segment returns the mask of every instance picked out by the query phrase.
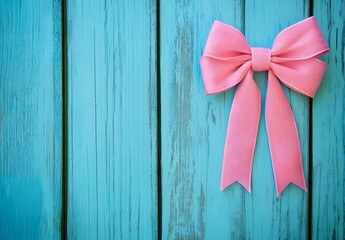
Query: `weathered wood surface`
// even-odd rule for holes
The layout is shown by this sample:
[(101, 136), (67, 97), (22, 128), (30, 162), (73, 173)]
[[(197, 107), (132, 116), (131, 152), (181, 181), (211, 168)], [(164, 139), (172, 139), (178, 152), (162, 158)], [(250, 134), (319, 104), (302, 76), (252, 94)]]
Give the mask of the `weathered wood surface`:
[[(0, 239), (58, 239), (65, 236), (69, 239), (315, 239), (343, 239), (345, 235), (344, 214), (345, 151), (344, 14), (345, 5), (343, 0), (278, 1), (248, 0), (185, 1), (151, 0), (122, 1), (118, 0), (51, 0), (46, 2), (14, 0), (0, 2)], [(291, 184), (277, 199), (265, 123), (266, 73), (255, 73), (254, 77), (262, 96), (262, 109), (252, 173), (252, 195), (237, 183), (220, 192), (220, 180), (226, 128), (235, 88), (221, 94), (205, 96), (199, 61), (214, 20), (220, 20), (241, 30), (252, 47), (271, 47), (275, 37), (284, 28), (314, 13), (331, 50), (323, 59), (328, 65), (323, 81), (313, 101), (283, 86), (296, 118), (302, 150), (303, 164), (309, 192), (305, 192)], [(67, 106), (66, 130), (63, 134), (63, 103)], [(62, 175), (64, 171), (67, 182), (65, 196), (62, 190)], [(67, 203), (67, 215), (62, 214), (62, 202)], [(67, 169), (62, 168), (64, 150)], [(63, 79), (63, 61), (67, 78)], [(63, 80), (67, 84), (63, 95)], [(62, 60), (64, 49), (67, 58)]]
[(0, 239), (60, 239), (61, 206), (62, 198), (61, 194), (62, 154), (62, 114), (61, 39), (61, 1), (19, 1), (1, 1), (0, 6)]
[[(264, 114), (265, 110), (265, 103), (267, 87), (267, 73), (255, 73), (254, 77), (260, 89), (262, 98), (261, 115), (256, 149), (254, 157), (252, 179), (252, 195), (246, 198), (245, 219), (254, 219), (246, 223), (247, 227), (246, 237), (257, 239), (306, 239), (308, 231), (308, 193), (297, 187), (291, 184), (283, 191), (282, 195), (277, 198), (270, 153), (269, 148)], [(245, 34), (251, 47), (266, 47), (271, 48), (274, 40), (278, 33), (287, 27), (309, 16), (309, 1), (272, 1), (269, 3), (263, 0), (246, 1), (245, 24)], [(301, 147), (304, 171), (307, 184), (308, 185), (309, 137), (309, 98), (287, 88), (281, 83), (292, 110), (297, 124)]]
[[(255, 79), (261, 91), (262, 97), (262, 112), (253, 167), (252, 195), (238, 184), (229, 187), (223, 192), (219, 191), (223, 151), (227, 122), (234, 91), (206, 97), (200, 71), (199, 61), (213, 20), (217, 19), (237, 27), (245, 33), (251, 46), (262, 47), (271, 47), (275, 37), (282, 29), (308, 16), (310, 4), (299, 1), (289, 1), (267, 4), (263, 1), (200, 1), (196, 2), (184, 1), (162, 1), (160, 18), (161, 24), (161, 39), (160, 43), (162, 95), (161, 107), (162, 113), (162, 233), (163, 239), (188, 238), (214, 239), (243, 238), (273, 239), (284, 238), (303, 239), (307, 237), (308, 225), (308, 194), (295, 186), (289, 186), (278, 199), (275, 188), (264, 117), (265, 99), (267, 85), (265, 73), (255, 74)], [(306, 178), (308, 178), (309, 106), (308, 98), (284, 88), (296, 117), (302, 149)], [(272, 11), (276, 14), (266, 14)]]
[(322, 58), (328, 65), (324, 76), (323, 81), (313, 102), (312, 125), (313, 130), (312, 135), (312, 164), (313, 168), (312, 177), (312, 205), (310, 209), (312, 216), (311, 233), (312, 231), (312, 239), (344, 239), (345, 235), (345, 172), (345, 80), (344, 68), (345, 58), (344, 52), (345, 40), (345, 2), (342, 0), (334, 1), (314, 0), (314, 13), (330, 48), (330, 52)]
[(220, 194), (220, 174), (227, 121), (234, 91), (209, 97), (205, 95), (200, 71), (199, 60), (214, 19), (218, 19), (244, 30), (244, 7), (242, 1), (161, 1), (160, 16), (161, 30), (160, 52), (161, 88), (162, 176), (162, 239), (219, 239), (231, 236), (242, 236), (245, 223), (243, 201), (246, 194), (238, 185)]
[(67, 5), (68, 67), (68, 119), (69, 125), (68, 134), (68, 239), (156, 239), (158, 231), (157, 226), (157, 150), (156, 47), (156, 1), (97, 1), (69, 0)]

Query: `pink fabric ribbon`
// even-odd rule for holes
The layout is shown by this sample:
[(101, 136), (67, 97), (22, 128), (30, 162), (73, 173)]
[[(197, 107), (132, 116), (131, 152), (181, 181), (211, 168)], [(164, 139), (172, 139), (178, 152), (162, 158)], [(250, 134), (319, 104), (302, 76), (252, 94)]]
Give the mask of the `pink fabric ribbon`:
[(275, 39), (272, 49), (260, 48), (250, 48), (243, 34), (236, 29), (219, 21), (215, 21), (210, 32), (204, 51), (200, 61), (206, 94), (216, 94), (231, 88), (238, 84), (234, 98), (229, 119), (224, 154), (221, 185), (221, 190), (237, 181), (251, 193), (251, 178), (252, 164), (259, 122), (261, 101), (260, 92), (253, 79), (253, 71), (268, 71), (268, 85), (266, 101), (265, 117), (277, 193), (278, 197), (288, 184), (292, 183), (306, 190), (306, 185), (304, 177), (299, 139), (296, 125), (292, 111), (278, 80), (293, 90), (313, 98), (320, 83), (327, 64), (316, 58), (330, 51), (325, 41), (314, 17), (310, 17), (291, 26), (281, 32)]

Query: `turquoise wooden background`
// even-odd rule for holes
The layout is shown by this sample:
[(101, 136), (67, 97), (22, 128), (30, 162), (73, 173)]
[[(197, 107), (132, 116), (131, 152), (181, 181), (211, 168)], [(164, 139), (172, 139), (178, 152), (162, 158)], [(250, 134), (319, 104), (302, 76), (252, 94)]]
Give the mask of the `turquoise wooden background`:
[[(344, 1), (310, 0), (269, 1), (259, 0), (200, 0), (196, 1), (142, 0), (101, 0), (56, 0), (38, 1), (2, 0), (0, 4), (0, 239), (257, 239), (344, 239), (345, 235), (345, 163), (345, 85), (344, 80), (345, 8)], [(332, 51), (322, 58), (329, 65), (314, 101), (284, 87), (287, 96), (297, 121), (308, 188), (308, 193), (291, 185), (277, 199), (263, 114), (261, 116), (253, 168), (252, 184), (254, 193), (250, 194), (238, 184), (228, 187), (224, 192), (219, 191), (223, 151), (228, 115), (235, 91), (206, 97), (198, 62), (214, 19), (236, 26), (245, 34), (251, 46), (270, 47), (275, 37), (283, 28), (314, 14)], [(255, 80), (259, 87), (263, 98), (263, 112), (267, 85), (265, 72), (255, 74)]]

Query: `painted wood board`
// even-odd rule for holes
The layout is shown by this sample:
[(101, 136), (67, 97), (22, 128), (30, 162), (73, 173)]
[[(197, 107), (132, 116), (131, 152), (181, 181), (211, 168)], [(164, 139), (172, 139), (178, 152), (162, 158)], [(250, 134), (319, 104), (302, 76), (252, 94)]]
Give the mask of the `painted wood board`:
[(335, 1), (314, 0), (314, 13), (330, 48), (330, 52), (321, 58), (327, 63), (326, 72), (317, 94), (313, 101), (312, 142), (312, 170), (313, 168), (312, 177), (312, 222), (311, 227), (312, 239), (344, 239), (345, 235), (345, 204), (344, 200), (345, 196), (345, 118), (345, 78), (344, 69), (345, 57), (344, 53), (345, 37), (345, 2), (341, 0)]
[(156, 1), (93, 1), (69, 0), (67, 4), (68, 72), (68, 112), (69, 116), (68, 147), (68, 239), (156, 239), (158, 234), (157, 213), (157, 144), (156, 33)]
[(160, 20), (161, 97), (162, 165), (162, 239), (220, 239), (234, 235), (241, 236), (241, 229), (245, 223), (242, 202), (246, 193), (239, 186), (235, 186), (227, 191), (220, 193), (220, 174), (227, 121), (234, 91), (206, 97), (200, 71), (199, 60), (208, 36), (209, 31), (215, 19), (227, 22), (243, 30), (244, 8), (242, 1), (161, 1)]
[(61, 1), (47, 1), (38, 3), (38, 1), (1, 1), (0, 8), (0, 239), (60, 239), (61, 206), (62, 198), (61, 194), (62, 154), (62, 83), (61, 50)]
[[(162, 1), (160, 10), (161, 34), (160, 48), (161, 52), (162, 137), (162, 239), (187, 238), (207, 239), (211, 237), (218, 239), (227, 238), (306, 238), (308, 227), (308, 194), (295, 186), (289, 186), (280, 198), (277, 198), (275, 189), (264, 118), (264, 103), (267, 85), (265, 72), (255, 74), (256, 81), (261, 91), (263, 101), (262, 112), (253, 169), (253, 194), (249, 194), (238, 184), (228, 187), (224, 192), (219, 192), (223, 151), (227, 122), (234, 90), (213, 96), (205, 96), (200, 70), (199, 62), (211, 25), (215, 19), (223, 21), (240, 29), (248, 36), (249, 43), (253, 46), (270, 47), (280, 30), (308, 16), (310, 4), (297, 1), (266, 4), (261, 1), (237, 1), (189, 2), (179, 1), (175, 3), (168, 1)], [(300, 136), (306, 179), (308, 179), (309, 139), (309, 100), (305, 97), (284, 88), (286, 94), (295, 114)], [(265, 13), (276, 12), (276, 17)]]
[[(260, 124), (258, 134), (256, 149), (254, 157), (252, 179), (252, 195), (248, 196), (245, 200), (246, 237), (258, 239), (303, 239), (307, 238), (308, 228), (308, 193), (294, 185), (290, 184), (283, 192), (280, 197), (277, 198), (272, 166), (265, 121), (265, 103), (267, 87), (267, 72), (254, 73), (254, 78), (260, 90), (262, 99)], [(245, 34), (251, 47), (264, 47), (271, 48), (274, 40), (278, 33), (287, 27), (309, 16), (309, 1), (271, 1), (268, 3), (262, 0), (246, 1), (245, 24)], [(281, 84), (292, 109), (297, 125), (301, 147), (305, 179), (308, 187), (309, 138), (309, 98), (287, 88)]]
[[(284, 28), (309, 16), (309, 1), (204, 1), (159, 1), (160, 12), (157, 16), (157, 1), (93, 1), (67, 0), (67, 8), (63, 10), (60, 1), (51, 1), (41, 4), (16, 0), (0, 3), (0, 239), (61, 239), (61, 221), (67, 221), (67, 237), (73, 239), (95, 238), (112, 239), (250, 239), (280, 238), (285, 239), (344, 239), (344, 177), (345, 173), (344, 116), (344, 1), (313, 0), (311, 7), (332, 51), (323, 58), (328, 65), (323, 81), (314, 101), (284, 87), (284, 91), (291, 105), (297, 122), (302, 149), (304, 167), (309, 193), (291, 185), (277, 199), (275, 188), (264, 117), (266, 89), (266, 73), (256, 73), (254, 77), (262, 96), (262, 112), (252, 174), (252, 195), (236, 183), (220, 193), (220, 177), (227, 122), (235, 89), (212, 96), (205, 96), (199, 62), (213, 20), (221, 20), (236, 27), (244, 33), (252, 47), (271, 47), (275, 36)], [(68, 184), (68, 195), (62, 196), (62, 39), (67, 37), (68, 97), (68, 132)], [(67, 11), (67, 35), (62, 36), (62, 11)], [(61, 215), (62, 198), (67, 198), (68, 215)], [(157, 174), (161, 141), (161, 184)], [(160, 66), (160, 89), (157, 89), (157, 65)], [(158, 20), (159, 49), (156, 48)], [(161, 124), (161, 135), (157, 138), (159, 125), (158, 120)]]

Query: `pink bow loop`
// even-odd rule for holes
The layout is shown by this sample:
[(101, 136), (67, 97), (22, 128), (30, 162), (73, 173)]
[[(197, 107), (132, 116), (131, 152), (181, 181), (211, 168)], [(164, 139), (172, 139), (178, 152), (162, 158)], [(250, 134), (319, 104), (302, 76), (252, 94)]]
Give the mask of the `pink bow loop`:
[(291, 89), (310, 97), (314, 97), (327, 65), (315, 57), (328, 53), (329, 49), (325, 41), (314, 17), (310, 17), (283, 30), (275, 39), (272, 50), (264, 48), (250, 48), (243, 34), (236, 29), (219, 21), (215, 21), (210, 32), (203, 54), (200, 60), (201, 67), (206, 93), (211, 94), (222, 92), (238, 84), (230, 114), (224, 152), (221, 189), (237, 181), (250, 192), (251, 188), (251, 170), (260, 115), (261, 98), (260, 93), (252, 77), (253, 71), (269, 71), (265, 114), (272, 162), (278, 196), (290, 182), (306, 190), (297, 128), (291, 109), (280, 85), (278, 79)]
[(315, 17), (310, 17), (295, 24), (294, 24), (280, 32), (274, 41), (272, 48), (272, 61), (275, 62), (288, 61), (303, 60), (308, 59), (319, 56), (328, 52), (329, 49), (322, 35), (322, 33), (316, 21)]
[[(251, 60), (251, 50), (243, 34), (238, 30), (219, 21), (215, 21), (213, 25), (206, 44), (203, 55), (200, 61), (206, 92), (207, 95), (218, 93), (226, 90), (234, 86), (240, 82), (251, 67), (250, 58)], [(207, 69), (214, 69), (211, 71), (207, 71)]]

